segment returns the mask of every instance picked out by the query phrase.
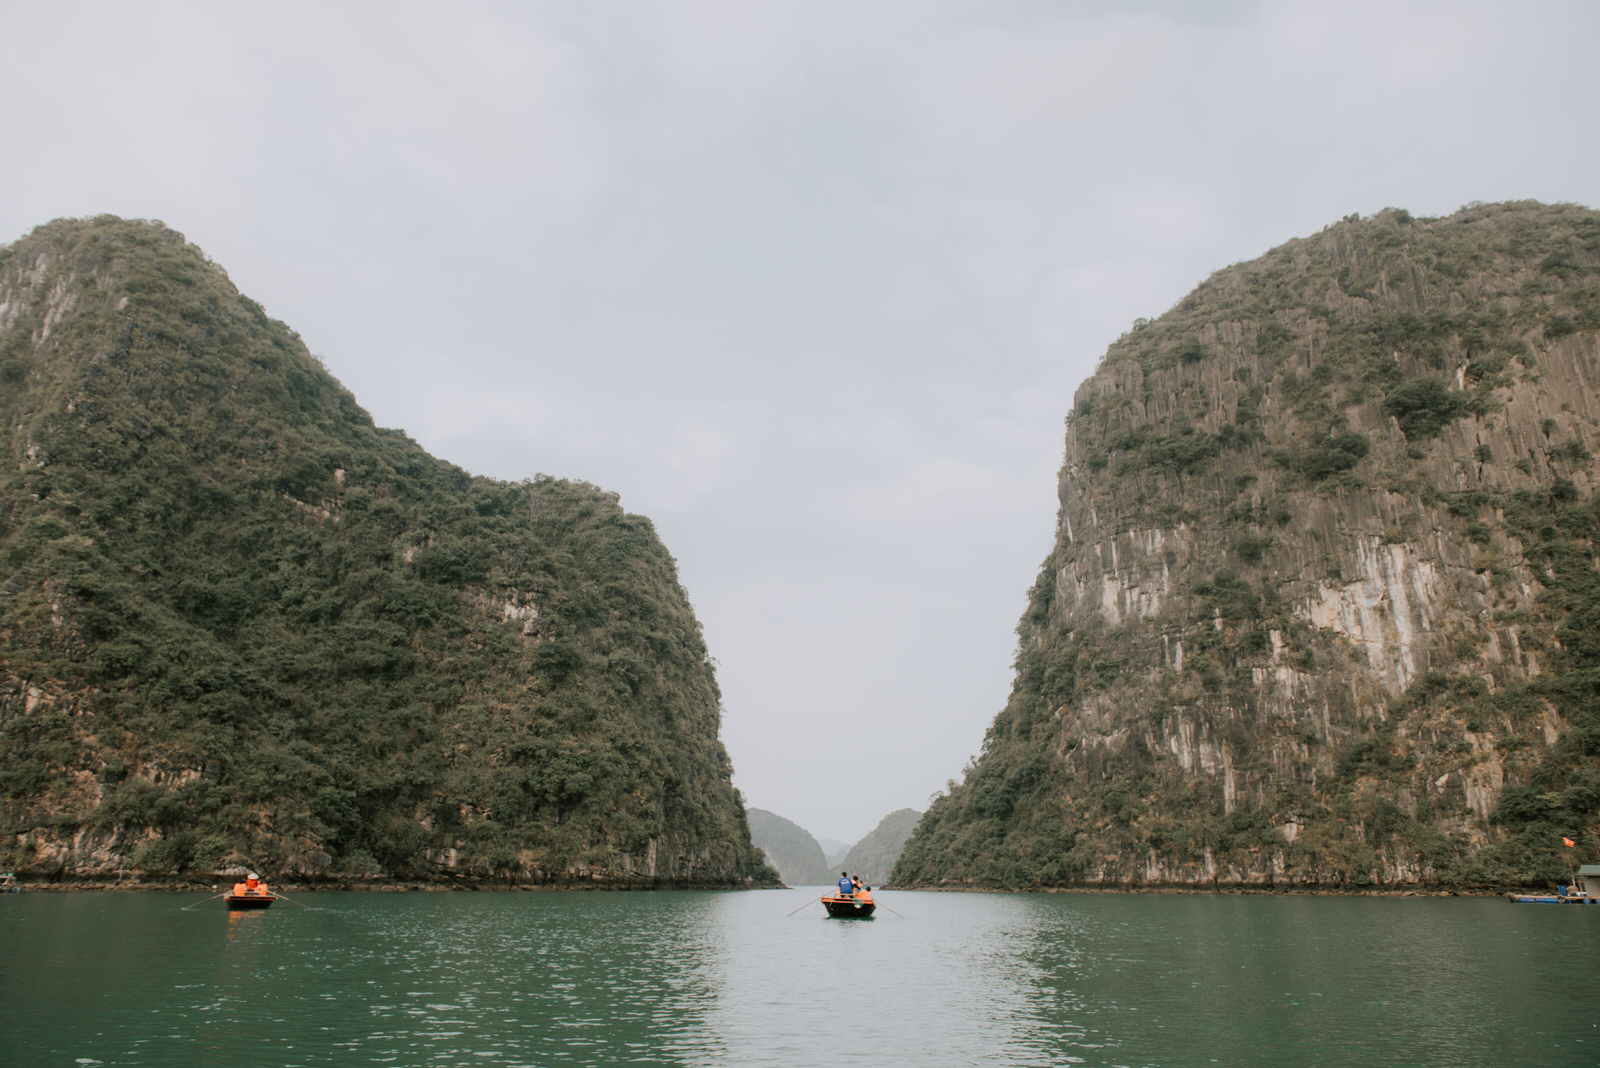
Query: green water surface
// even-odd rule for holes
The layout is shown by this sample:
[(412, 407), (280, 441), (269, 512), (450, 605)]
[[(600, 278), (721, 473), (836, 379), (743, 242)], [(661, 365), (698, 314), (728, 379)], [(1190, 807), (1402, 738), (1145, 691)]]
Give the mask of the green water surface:
[(357, 893), (304, 895), (310, 910), (281, 903), (267, 912), (233, 913), (194, 894), (30, 893), (0, 897), (0, 1065), (230, 1065), (1067, 1065), (1600, 1065), (1600, 985), (1594, 978), (1600, 908), (1516, 905), (1497, 899), (1130, 895), (879, 894), (889, 909), (870, 921), (826, 920), (819, 904), (785, 916), (820, 890), (738, 893)]

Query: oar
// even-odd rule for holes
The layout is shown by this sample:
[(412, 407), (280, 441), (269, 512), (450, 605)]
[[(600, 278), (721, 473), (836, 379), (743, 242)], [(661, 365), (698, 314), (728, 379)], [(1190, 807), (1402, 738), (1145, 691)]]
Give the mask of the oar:
[(802, 909), (817, 901), (823, 900), (820, 898), (809, 900), (795, 910), (787, 915), (791, 917)]
[(205, 903), (220, 897), (227, 896), (225, 895), (231, 891), (225, 891), (223, 892), (204, 899), (200, 902), (193, 903), (189, 906), (184, 907), (179, 911), (187, 910), (198, 906), (198, 904)]
[(883, 907), (895, 915), (901, 918), (905, 918), (904, 916), (886, 905), (883, 905)]
[(289, 901), (299, 906), (300, 907), (310, 909), (312, 906), (307, 906), (289, 897), (281, 891), (271, 891), (275, 896)]

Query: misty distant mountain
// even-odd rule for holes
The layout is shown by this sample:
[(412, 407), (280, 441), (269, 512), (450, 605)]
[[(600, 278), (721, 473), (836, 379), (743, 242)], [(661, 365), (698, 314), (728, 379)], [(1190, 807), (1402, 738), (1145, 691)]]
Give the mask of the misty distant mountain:
[(747, 813), (753, 844), (766, 855), (768, 863), (777, 869), (784, 882), (792, 886), (828, 884), (835, 880), (821, 846), (810, 833), (786, 818), (759, 808), (749, 808)]
[(839, 866), (872, 886), (886, 882), (903, 848), (919, 821), (922, 813), (906, 808), (887, 814), (871, 832), (852, 847)]

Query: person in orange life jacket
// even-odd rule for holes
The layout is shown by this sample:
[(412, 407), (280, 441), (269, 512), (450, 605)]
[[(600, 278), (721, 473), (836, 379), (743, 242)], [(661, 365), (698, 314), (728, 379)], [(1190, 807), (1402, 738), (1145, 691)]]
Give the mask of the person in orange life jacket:
[(864, 904), (869, 904), (873, 902), (870, 886), (864, 885), (861, 890), (856, 896), (858, 901)]
[(841, 897), (853, 896), (855, 887), (852, 878), (846, 873), (841, 871), (841, 875), (838, 885), (838, 895)]

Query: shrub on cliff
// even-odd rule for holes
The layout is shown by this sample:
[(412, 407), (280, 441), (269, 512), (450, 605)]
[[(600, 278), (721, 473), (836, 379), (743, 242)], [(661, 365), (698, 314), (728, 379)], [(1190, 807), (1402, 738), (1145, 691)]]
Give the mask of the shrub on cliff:
[(1397, 387), (1383, 402), (1382, 410), (1395, 419), (1408, 440), (1425, 440), (1438, 437), (1448, 423), (1469, 413), (1468, 403), (1460, 393), (1449, 390), (1443, 382), (1431, 376), (1421, 376), (1409, 380)]

